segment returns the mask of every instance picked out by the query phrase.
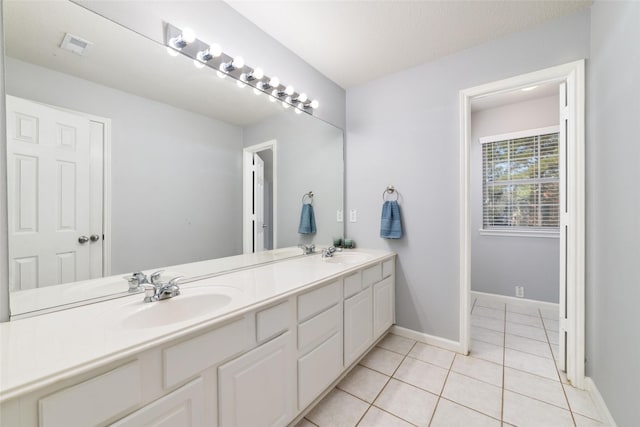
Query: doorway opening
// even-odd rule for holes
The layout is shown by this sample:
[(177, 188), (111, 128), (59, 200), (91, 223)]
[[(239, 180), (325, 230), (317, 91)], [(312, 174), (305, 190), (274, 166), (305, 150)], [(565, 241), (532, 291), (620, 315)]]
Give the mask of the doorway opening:
[(558, 148), (559, 152), (558, 213), (557, 224), (559, 247), (557, 259), (558, 264), (559, 300), (558, 344), (560, 353), (559, 368), (566, 372), (568, 381), (578, 388), (584, 388), (584, 213), (584, 60), (559, 66), (467, 89), (460, 92), (461, 143), (460, 216), (460, 351), (465, 354), (469, 353), (471, 342), (471, 273), (472, 236), (479, 231), (472, 227), (473, 210), (472, 187), (477, 184), (472, 182), (472, 144), (479, 142), (472, 139), (472, 103), (483, 102), (497, 95), (503, 96), (508, 93), (519, 93), (524, 89), (536, 86), (558, 87), (559, 109)]
[(244, 148), (243, 153), (243, 253), (254, 253), (277, 248), (277, 140), (272, 140)]

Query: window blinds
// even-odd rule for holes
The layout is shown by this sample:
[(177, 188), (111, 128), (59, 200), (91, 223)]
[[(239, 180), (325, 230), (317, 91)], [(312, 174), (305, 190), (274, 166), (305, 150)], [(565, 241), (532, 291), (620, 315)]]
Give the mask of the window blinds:
[(555, 230), (559, 229), (559, 165), (558, 132), (483, 143), (482, 147), (483, 163), (483, 229), (534, 229)]

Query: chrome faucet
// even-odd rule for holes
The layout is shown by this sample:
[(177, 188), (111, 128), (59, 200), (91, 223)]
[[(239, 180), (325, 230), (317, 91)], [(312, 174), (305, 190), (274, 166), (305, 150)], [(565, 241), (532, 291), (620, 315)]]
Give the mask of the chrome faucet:
[[(143, 285), (150, 283), (149, 279), (144, 273), (140, 272), (135, 272), (130, 276), (126, 276), (122, 278), (128, 281), (129, 287), (128, 292), (133, 293), (141, 291), (144, 289)], [(152, 274), (152, 278), (157, 274), (162, 271)]]
[(303, 253), (303, 255), (307, 255), (315, 253), (315, 245), (313, 244), (308, 245), (302, 244), (297, 246), (302, 249)]
[(334, 254), (337, 250), (335, 246), (331, 246), (327, 248), (322, 250), (322, 257), (324, 258), (333, 257)]
[(180, 276), (173, 278), (168, 283), (162, 283), (160, 280), (160, 272), (154, 273), (151, 277), (151, 283), (144, 285), (144, 289), (145, 295), (144, 302), (155, 302), (161, 300), (172, 298), (180, 294), (180, 289), (177, 282), (185, 276)]

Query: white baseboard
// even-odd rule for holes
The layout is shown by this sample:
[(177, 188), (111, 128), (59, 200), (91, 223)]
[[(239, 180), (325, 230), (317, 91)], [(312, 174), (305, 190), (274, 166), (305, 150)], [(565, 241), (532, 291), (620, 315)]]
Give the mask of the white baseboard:
[(395, 325), (391, 328), (390, 332), (397, 335), (431, 345), (462, 354), (461, 345), (459, 342), (423, 333), (402, 327)]
[(534, 305), (539, 308), (558, 309), (560, 304), (556, 303), (553, 303), (542, 301), (523, 298), (514, 297), (476, 291), (470, 291), (471, 297), (480, 297), (484, 299), (487, 299), (502, 303), (507, 303), (515, 305)]
[(585, 377), (585, 385), (592, 398), (592, 399), (595, 404), (599, 414), (602, 416), (602, 420), (605, 425), (609, 427), (618, 427), (606, 404), (595, 383), (591, 377)]

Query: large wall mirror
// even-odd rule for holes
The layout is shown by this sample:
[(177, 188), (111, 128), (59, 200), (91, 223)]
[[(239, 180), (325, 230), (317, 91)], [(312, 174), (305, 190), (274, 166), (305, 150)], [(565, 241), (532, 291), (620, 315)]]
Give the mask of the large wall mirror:
[[(299, 244), (330, 244), (333, 238), (343, 235), (343, 223), (336, 220), (343, 207), (343, 131), (306, 113), (296, 114), (263, 94), (257, 96), (247, 88), (239, 88), (231, 77), (220, 79), (211, 68), (197, 69), (186, 56), (170, 56), (162, 45), (69, 1), (41, 2), (8, 0), (3, 2), (5, 40), (9, 230), (10, 298), (12, 318), (103, 298), (126, 294), (127, 284), (120, 276), (136, 271), (167, 268), (167, 275), (181, 275), (180, 266), (192, 262), (190, 270), (205, 274), (300, 254)], [(312, 191), (317, 233), (300, 235), (298, 228), (304, 195)], [(228, 257), (253, 253), (234, 264)], [(253, 170), (262, 170), (262, 177), (254, 182)]]

